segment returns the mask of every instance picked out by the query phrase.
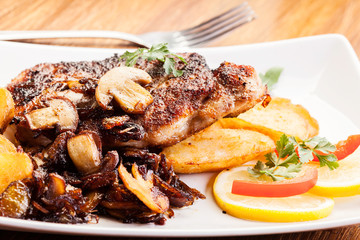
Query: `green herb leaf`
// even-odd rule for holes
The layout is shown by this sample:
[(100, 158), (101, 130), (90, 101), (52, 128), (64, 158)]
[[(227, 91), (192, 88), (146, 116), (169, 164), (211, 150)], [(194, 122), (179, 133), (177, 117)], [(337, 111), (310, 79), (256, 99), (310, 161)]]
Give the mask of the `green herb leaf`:
[(298, 153), (300, 161), (300, 162), (305, 163), (309, 162), (309, 161), (313, 160), (314, 156), (313, 155), (313, 151), (310, 149), (306, 147), (307, 146), (303, 144), (299, 144), (298, 147)]
[(158, 60), (165, 63), (166, 55), (171, 55), (171, 54), (166, 45), (168, 44), (156, 44), (158, 45), (153, 45), (149, 50), (144, 53), (142, 57), (143, 57), (150, 61), (158, 59), (156, 60)]
[(183, 72), (182, 70), (178, 70), (175, 66), (176, 64), (175, 57), (181, 61), (186, 64), (187, 64), (184, 58), (178, 55), (171, 53), (168, 48), (166, 43), (163, 43), (152, 46), (150, 49), (140, 48), (133, 52), (129, 52), (127, 51), (119, 57), (125, 60), (125, 65), (129, 67), (133, 67), (136, 63), (139, 58), (142, 58), (149, 61), (157, 60), (163, 63), (163, 67), (167, 74), (172, 74), (176, 77), (182, 76)]
[(270, 153), (269, 153), (265, 155), (266, 161), (267, 159), (266, 166), (268, 166), (270, 168), (275, 167), (277, 163), (277, 158), (278, 160), (276, 153), (274, 152)]
[(319, 154), (315, 153), (316, 157), (319, 159), (320, 165), (321, 167), (326, 166), (328, 166), (330, 170), (332, 170), (336, 169), (339, 165), (337, 161), (337, 157), (334, 154), (324, 155)]
[(336, 147), (332, 144), (325, 138), (317, 137), (315, 137), (307, 141), (305, 141), (305, 145), (306, 144), (313, 147), (314, 149), (322, 152), (326, 154), (331, 153), (329, 152), (334, 152), (336, 149)]
[(284, 133), (276, 143), (276, 149), (281, 159), (282, 158), (286, 156), (287, 155), (284, 155), (283, 151), (285, 147), (288, 144), (289, 140), (288, 138)]
[(287, 157), (284, 161), (279, 164), (279, 166), (283, 166), (288, 167), (290, 163), (291, 164), (295, 164), (299, 163), (299, 157), (296, 152), (293, 152), (292, 154)]
[(269, 90), (273, 89), (273, 87), (278, 81), (281, 74), (283, 70), (283, 68), (279, 67), (272, 67), (274, 68), (270, 68), (265, 74), (265, 75), (261, 73), (259, 75), (262, 80), (263, 84), (267, 86)]
[(272, 181), (281, 181), (285, 179), (285, 177), (280, 175), (280, 174), (271, 171), (264, 171), (264, 175), (265, 174), (269, 176), (274, 180)]
[(183, 72), (182, 70), (177, 70), (175, 67), (175, 60), (172, 58), (166, 58), (163, 66), (165, 70), (165, 71), (167, 74), (171, 74), (171, 73), (176, 77), (182, 76)]
[(317, 136), (311, 139), (303, 141), (301, 145), (300, 146), (308, 152), (309, 157), (309, 161), (312, 160), (314, 155), (318, 158), (321, 167), (323, 166), (327, 166), (328, 168), (332, 170), (338, 167), (337, 158), (334, 154), (330, 154), (336, 150), (336, 147), (332, 144), (325, 138)]
[[(276, 147), (277, 155), (275, 152), (269, 153), (265, 155), (266, 163), (259, 161), (256, 164), (253, 168), (248, 168), (248, 172), (255, 177), (259, 177), (263, 175), (266, 175), (270, 177), (275, 181), (277, 181), (295, 177), (297, 173), (301, 171), (301, 165), (314, 159), (314, 155), (320, 160), (320, 166), (328, 166), (331, 170), (338, 167), (336, 155), (328, 153), (335, 151), (337, 148), (324, 138), (316, 137), (304, 141), (302, 140), (298, 140), (294, 137), (288, 137), (284, 133), (276, 143)], [(319, 154), (320, 151), (323, 154)]]
[(262, 163), (264, 162), (258, 161), (253, 168), (250, 168), (250, 167), (247, 169), (249, 173), (255, 177), (261, 177), (259, 176), (263, 175), (263, 171), (265, 168), (264, 164)]
[(300, 163), (296, 164), (292, 164), (287, 167), (285, 167), (281, 166), (276, 169), (273, 174), (276, 176), (280, 176), (286, 178), (292, 178), (296, 177), (297, 173), (301, 171), (301, 168), (302, 164)]
[(134, 66), (137, 60), (143, 53), (145, 49), (144, 48), (140, 48), (133, 52), (129, 52), (127, 51), (122, 55), (119, 57), (125, 59), (126, 61), (125, 65), (129, 67), (130, 67)]

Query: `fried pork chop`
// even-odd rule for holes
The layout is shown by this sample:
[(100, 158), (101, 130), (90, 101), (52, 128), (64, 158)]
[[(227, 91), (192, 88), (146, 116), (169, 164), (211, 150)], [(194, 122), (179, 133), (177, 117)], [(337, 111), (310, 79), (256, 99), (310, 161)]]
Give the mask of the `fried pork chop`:
[[(48, 63), (37, 65), (20, 73), (7, 87), (12, 94), (16, 106), (15, 123), (21, 128), (28, 126), (25, 114), (36, 109), (47, 106), (44, 99), (55, 96), (68, 99), (75, 105), (79, 115), (79, 130), (91, 130), (99, 133), (104, 145), (113, 147), (130, 146), (139, 148), (150, 146), (168, 146), (176, 143), (205, 128), (221, 118), (227, 116), (234, 116), (251, 108), (267, 95), (267, 88), (262, 84), (253, 67), (224, 62), (216, 70), (210, 70), (204, 58), (196, 53), (184, 53), (180, 55), (186, 60), (187, 65), (179, 60), (176, 64), (176, 68), (183, 70), (183, 75), (179, 77), (166, 74), (163, 68), (163, 63), (156, 60), (150, 61), (139, 59), (134, 67), (144, 70), (152, 77), (152, 82), (144, 86), (152, 95), (153, 101), (146, 109), (144, 114), (127, 114), (117, 107), (115, 100), (111, 104), (115, 107), (111, 110), (105, 110), (99, 107), (94, 96), (95, 89), (99, 80), (106, 72), (115, 67), (126, 65), (117, 55), (101, 61), (65, 62), (52, 64)], [(19, 136), (20, 140), (26, 142), (29, 138), (25, 136)], [(41, 135), (38, 130), (35, 137)]]

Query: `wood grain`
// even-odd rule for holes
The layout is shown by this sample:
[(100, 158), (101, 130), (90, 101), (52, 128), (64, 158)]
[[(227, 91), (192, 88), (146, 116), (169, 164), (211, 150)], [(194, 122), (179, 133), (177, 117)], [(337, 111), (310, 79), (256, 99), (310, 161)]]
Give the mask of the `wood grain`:
[[(196, 1), (186, 0), (180, 1), (174, 0), (63, 0), (0, 0), (0, 30), (117, 30), (136, 34), (151, 31), (179, 30), (192, 26), (233, 7), (242, 2), (238, 0), (200, 0)], [(256, 20), (213, 42), (210, 46), (223, 46), (263, 42), (330, 33), (340, 33), (347, 37), (359, 56), (360, 50), (360, 22), (357, 17), (360, 10), (360, 1), (355, 0), (249, 0), (249, 4), (253, 7), (258, 16)], [(119, 40), (87, 39), (68, 40), (50, 40), (33, 41), (34, 42), (48, 44), (105, 47), (121, 47), (128, 43)]]
[[(61, 0), (0, 0), (0, 30), (115, 30), (137, 34), (149, 31), (157, 31), (180, 30), (192, 26), (233, 7), (241, 3), (241, 0), (181, 0)], [(339, 33), (347, 36), (359, 57), (360, 51), (360, 23), (359, 18), (360, 0), (248, 0), (249, 4), (253, 7), (258, 16), (256, 20), (236, 30), (213, 42), (208, 46), (222, 46), (255, 43), (330, 33)], [(260, 240), (337, 240), (360, 239), (360, 232), (359, 225), (327, 230), (287, 234), (259, 236), (231, 237), (225, 239)], [(128, 46), (129, 43), (120, 40), (88, 39), (47, 39), (27, 41), (36, 43), (75, 46), (114, 48)], [(0, 231), (1, 239), (70, 239), (101, 239), (98, 237), (51, 235), (5, 231)], [(140, 239), (138, 238), (125, 238), (129, 239)], [(200, 238), (204, 239), (215, 239), (213, 238)]]

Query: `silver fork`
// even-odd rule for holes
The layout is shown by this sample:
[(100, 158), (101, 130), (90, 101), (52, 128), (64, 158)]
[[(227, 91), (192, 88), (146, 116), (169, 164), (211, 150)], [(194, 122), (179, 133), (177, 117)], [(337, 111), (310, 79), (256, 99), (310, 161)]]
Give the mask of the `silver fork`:
[(53, 30), (47, 31), (0, 31), (0, 40), (40, 39), (47, 38), (109, 38), (126, 40), (149, 48), (151, 45), (159, 43), (168, 43), (169, 48), (184, 47), (198, 47), (203, 46), (209, 42), (253, 20), (255, 18), (255, 14), (246, 1), (240, 5), (193, 27), (181, 31), (163, 32), (152, 32), (136, 35), (114, 31), (88, 30), (72, 31), (57, 31)]

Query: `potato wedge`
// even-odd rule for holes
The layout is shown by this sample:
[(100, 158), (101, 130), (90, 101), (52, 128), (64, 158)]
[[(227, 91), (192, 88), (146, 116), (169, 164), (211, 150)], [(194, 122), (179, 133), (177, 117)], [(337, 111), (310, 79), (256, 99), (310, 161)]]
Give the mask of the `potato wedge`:
[(8, 90), (4, 88), (0, 88), (0, 133), (3, 133), (8, 125), (10, 123), (14, 116), (14, 110), (15, 112), (14, 103), (11, 93)]
[(230, 129), (241, 129), (255, 131), (263, 134), (268, 136), (275, 142), (279, 140), (280, 138), (284, 133), (276, 130), (272, 129), (259, 125), (253, 124), (251, 123), (238, 118), (223, 118), (225, 119), (221, 119), (217, 122), (221, 128)]
[(33, 169), (32, 160), (24, 153), (5, 153), (1, 152), (0, 155), (0, 194), (4, 191), (11, 182), (24, 179), (24, 178), (31, 177)]
[(307, 139), (318, 135), (319, 131), (319, 127), (318, 123), (314, 118), (310, 116), (309, 112), (303, 107), (299, 105), (292, 104), (290, 100), (284, 98), (276, 97), (275, 99), (274, 97), (265, 109), (260, 103), (253, 108), (237, 117), (255, 125), (259, 125), (285, 133), (288, 135), (299, 137), (301, 139)]
[[(223, 126), (227, 125), (219, 121), (210, 127), (194, 135), (175, 145), (165, 148), (162, 152), (173, 165), (175, 172), (180, 173), (195, 173), (213, 171), (217, 171), (237, 166), (273, 151), (275, 148), (275, 141), (269, 136), (246, 127), (246, 122), (240, 120), (235, 118), (232, 122), (240, 121), (243, 125), (239, 124), (237, 128), (233, 127), (229, 128)], [(227, 121), (226, 118), (221, 121)]]
[(15, 145), (11, 142), (4, 136), (0, 134), (0, 153), (12, 152), (16, 153), (17, 152), (16, 149)]

